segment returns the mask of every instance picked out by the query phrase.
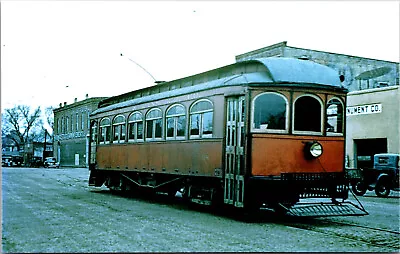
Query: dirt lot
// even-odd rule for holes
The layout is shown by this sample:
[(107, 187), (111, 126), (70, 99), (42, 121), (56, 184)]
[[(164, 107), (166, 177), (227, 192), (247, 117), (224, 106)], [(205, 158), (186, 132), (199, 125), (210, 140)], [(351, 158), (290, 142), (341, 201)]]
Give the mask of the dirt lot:
[(371, 215), (360, 217), (342, 217), (311, 219), (278, 219), (269, 213), (261, 214), (260, 218), (251, 223), (240, 221), (223, 214), (215, 214), (207, 209), (190, 208), (178, 200), (169, 200), (165, 197), (151, 198), (126, 197), (113, 195), (105, 188), (88, 188), (88, 169), (2, 168), (2, 252), (204, 252), (295, 252), (300, 251), (315, 252), (400, 252), (399, 216), (399, 200), (398, 193), (393, 193), (389, 199), (376, 198), (372, 192), (359, 199)]

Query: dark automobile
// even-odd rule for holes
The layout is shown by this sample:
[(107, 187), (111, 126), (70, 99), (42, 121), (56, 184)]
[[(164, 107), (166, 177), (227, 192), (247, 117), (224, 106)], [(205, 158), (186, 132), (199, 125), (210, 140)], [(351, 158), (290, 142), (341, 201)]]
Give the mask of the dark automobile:
[(56, 162), (56, 158), (54, 157), (47, 157), (44, 162), (44, 167), (47, 168), (59, 168), (59, 164), (60, 163)]
[(33, 157), (30, 164), (31, 167), (41, 167), (45, 164), (44, 163), (41, 157)]
[(352, 187), (353, 192), (357, 195), (361, 196), (365, 194), (367, 190), (375, 190), (376, 195), (379, 197), (385, 197), (389, 196), (391, 190), (399, 190), (399, 154), (378, 154), (374, 155), (374, 164), (373, 168), (367, 168), (353, 169), (353, 170), (350, 182)]

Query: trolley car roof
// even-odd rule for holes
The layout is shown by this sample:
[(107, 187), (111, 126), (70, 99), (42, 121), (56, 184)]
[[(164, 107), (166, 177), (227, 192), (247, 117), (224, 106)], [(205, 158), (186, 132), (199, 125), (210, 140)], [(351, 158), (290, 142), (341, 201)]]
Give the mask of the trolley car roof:
[[(277, 86), (283, 86), (321, 88), (327, 88), (345, 90), (341, 85), (338, 73), (334, 70), (326, 66), (311, 61), (292, 58), (274, 57), (262, 58), (240, 62), (213, 70), (176, 80), (162, 83), (154, 86), (138, 90), (105, 99), (99, 103), (99, 109), (95, 110), (91, 115), (95, 115), (107, 111), (148, 102), (192, 93), (221, 87), (245, 85), (254, 87)], [(256, 70), (245, 69), (247, 65), (255, 65), (259, 64), (263, 67)]]

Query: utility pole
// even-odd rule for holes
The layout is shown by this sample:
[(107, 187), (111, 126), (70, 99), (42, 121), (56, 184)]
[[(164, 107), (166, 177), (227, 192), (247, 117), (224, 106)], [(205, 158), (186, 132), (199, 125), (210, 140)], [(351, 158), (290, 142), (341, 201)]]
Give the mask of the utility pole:
[(44, 143), (43, 158), (43, 163), (45, 160), (46, 149), (47, 143), (46, 145), (47, 141), (47, 130), (44, 128), (43, 127), (44, 131)]

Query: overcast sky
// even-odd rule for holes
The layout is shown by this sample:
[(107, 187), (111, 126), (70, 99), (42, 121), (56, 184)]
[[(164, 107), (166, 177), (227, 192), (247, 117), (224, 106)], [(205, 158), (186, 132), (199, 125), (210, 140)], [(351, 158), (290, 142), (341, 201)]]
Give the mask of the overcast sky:
[(169, 81), (234, 63), (237, 55), (284, 41), (290, 46), (397, 62), (399, 61), (399, 1), (294, 1), (184, 1), (98, 1), (3, 1), (1, 3), (1, 102), (2, 110), (18, 104), (46, 107), (51, 106), (56, 107), (62, 102), (72, 103), (75, 97), (82, 101), (87, 93), (91, 97), (116, 95), (155, 84), (153, 78), (128, 58), (143, 66), (156, 80)]

